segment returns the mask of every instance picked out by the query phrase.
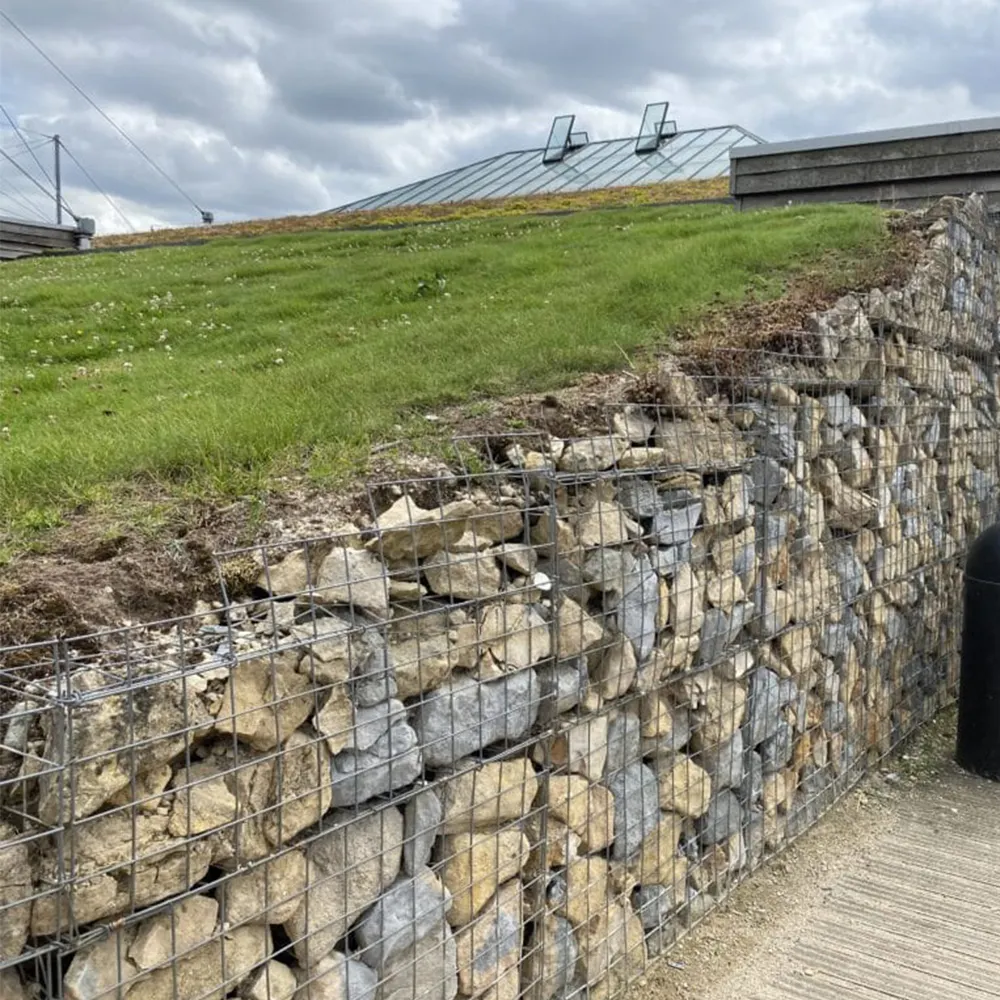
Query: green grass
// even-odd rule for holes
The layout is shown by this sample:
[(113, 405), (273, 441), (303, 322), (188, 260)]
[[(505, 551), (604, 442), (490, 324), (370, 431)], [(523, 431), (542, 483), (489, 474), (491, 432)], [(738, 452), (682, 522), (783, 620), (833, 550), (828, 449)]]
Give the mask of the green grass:
[(517, 391), (553, 389), (586, 372), (622, 367), (622, 353), (657, 344), (713, 306), (739, 301), (749, 289), (776, 295), (789, 275), (831, 251), (864, 254), (885, 244), (882, 217), (867, 208), (833, 207), (743, 215), (715, 206), (589, 212), (569, 217), (463, 221), (390, 232), (302, 234), (215, 242), (205, 246), (21, 262), (0, 269), (0, 531), (43, 531), (72, 506), (110, 499), (147, 480), (174, 491), (232, 495), (266, 487), (283, 474), (305, 471), (319, 479), (352, 470), (373, 441), (396, 438), (415, 414), (429, 407)]

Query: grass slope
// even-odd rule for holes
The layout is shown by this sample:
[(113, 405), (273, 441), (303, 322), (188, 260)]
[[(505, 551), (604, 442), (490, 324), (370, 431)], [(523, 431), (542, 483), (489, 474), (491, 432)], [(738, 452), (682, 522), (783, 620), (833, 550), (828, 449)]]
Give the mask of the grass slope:
[(352, 471), (374, 440), (399, 437), (422, 408), (517, 391), (555, 389), (583, 373), (622, 367), (622, 352), (653, 346), (720, 304), (738, 302), (748, 293), (778, 295), (786, 278), (834, 250), (842, 261), (880, 252), (888, 240), (882, 218), (870, 209), (842, 206), (741, 215), (715, 205), (584, 213), (568, 217), (465, 221), (386, 232), (306, 234), (214, 242), (204, 246), (21, 262), (4, 266), (0, 315), (0, 528), (9, 541), (57, 522), (61, 512), (77, 505), (111, 500), (139, 481), (226, 496), (265, 488), (284, 472), (326, 477)]

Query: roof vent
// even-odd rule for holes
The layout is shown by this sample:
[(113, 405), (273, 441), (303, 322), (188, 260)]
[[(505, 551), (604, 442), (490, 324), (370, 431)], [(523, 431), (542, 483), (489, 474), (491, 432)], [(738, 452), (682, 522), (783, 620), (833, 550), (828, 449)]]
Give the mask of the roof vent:
[(583, 131), (573, 131), (575, 120), (575, 115), (557, 116), (553, 122), (543, 156), (543, 163), (548, 164), (562, 161), (568, 152), (585, 146), (589, 141), (588, 133)]
[(675, 121), (665, 119), (670, 102), (657, 102), (646, 105), (635, 149), (636, 154), (643, 154), (656, 151), (663, 141), (677, 134), (677, 125)]

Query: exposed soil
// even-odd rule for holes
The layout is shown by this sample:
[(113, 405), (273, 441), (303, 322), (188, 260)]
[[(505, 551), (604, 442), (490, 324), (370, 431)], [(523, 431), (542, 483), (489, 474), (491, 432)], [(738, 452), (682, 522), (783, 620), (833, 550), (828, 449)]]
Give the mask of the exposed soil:
[[(628, 401), (656, 401), (658, 357), (663, 347), (630, 357), (624, 354), (621, 371), (587, 376), (552, 394), (527, 394), (442, 409), (430, 414), (432, 433), (418, 442), (394, 442), (375, 447), (368, 466), (353, 483), (337, 488), (319, 488), (304, 477), (286, 480), (268, 494), (216, 504), (181, 500), (138, 487), (123, 508), (137, 511), (149, 507), (166, 510), (155, 526), (131, 527), (118, 511), (82, 508), (68, 515), (63, 525), (40, 536), (33, 547), (0, 571), (0, 647), (80, 635), (141, 621), (149, 622), (191, 613), (198, 599), (219, 599), (218, 570), (212, 554), (242, 546), (333, 533), (352, 521), (369, 522), (373, 504), (381, 510), (393, 500), (390, 488), (364, 485), (407, 478), (426, 478), (458, 468), (460, 450), (445, 445), (458, 437), (479, 457), (501, 457), (507, 444), (521, 435), (543, 432), (562, 437), (607, 431), (609, 406)], [(670, 351), (697, 366), (717, 347), (760, 349), (800, 329), (808, 314), (826, 308), (848, 291), (900, 286), (909, 275), (924, 243), (913, 216), (890, 218), (891, 242), (861, 259), (848, 262), (832, 259), (797, 276), (781, 298), (713, 310), (694, 328), (671, 332)]]

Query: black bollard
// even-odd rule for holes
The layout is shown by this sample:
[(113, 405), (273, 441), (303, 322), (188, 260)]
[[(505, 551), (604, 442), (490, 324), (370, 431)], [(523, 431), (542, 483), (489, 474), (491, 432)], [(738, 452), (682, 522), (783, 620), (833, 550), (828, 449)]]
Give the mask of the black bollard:
[(965, 572), (964, 620), (963, 624), (956, 761), (963, 769), (1000, 782), (1000, 525), (994, 525), (982, 533), (970, 547)]

